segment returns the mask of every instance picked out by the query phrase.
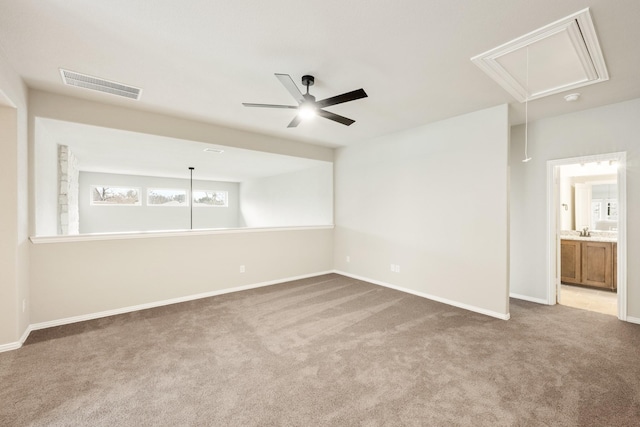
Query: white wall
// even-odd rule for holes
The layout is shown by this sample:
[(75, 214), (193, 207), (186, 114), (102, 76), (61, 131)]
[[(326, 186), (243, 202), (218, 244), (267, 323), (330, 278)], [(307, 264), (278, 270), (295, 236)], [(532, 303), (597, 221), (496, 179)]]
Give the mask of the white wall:
[[(37, 244), (32, 246), (31, 284), (33, 299), (32, 322), (36, 324), (134, 306), (265, 282), (330, 271), (332, 267), (333, 229), (328, 228), (315, 230), (241, 231), (219, 234), (98, 241), (84, 241)], [(240, 273), (239, 265), (245, 265), (246, 273)]]
[(511, 179), (511, 292), (537, 299), (547, 299), (547, 238), (546, 173), (547, 161), (559, 159), (626, 151), (627, 155), (627, 213), (628, 305), (627, 310), (628, 316), (640, 318), (640, 264), (632, 261), (640, 258), (640, 179), (640, 99), (633, 100), (529, 123), (529, 153), (533, 159), (527, 163), (521, 163), (524, 143), (524, 126), (512, 127)]
[[(335, 266), (338, 270), (436, 297), (502, 318), (508, 316), (508, 260), (507, 173), (509, 132), (507, 105), (502, 105), (368, 141), (337, 151), (335, 163)], [(390, 272), (390, 264), (400, 265), (400, 273)]]
[(240, 186), (240, 225), (248, 227), (267, 227), (321, 225), (328, 225), (333, 223), (333, 163), (326, 162), (315, 167), (294, 172), (242, 182)]
[(574, 194), (571, 177), (566, 177), (561, 175), (560, 194), (560, 202), (561, 206), (560, 215), (560, 230), (571, 230), (575, 229), (574, 222), (575, 224), (574, 215)]
[(32, 152), (33, 161), (32, 174), (34, 196), (33, 201), (33, 218), (31, 228), (31, 235), (56, 235), (58, 230), (57, 220), (58, 212), (58, 163), (57, 142), (52, 140), (51, 134), (47, 132), (41, 121), (34, 119), (32, 123), (32, 132), (34, 136), (34, 144)]
[(14, 348), (29, 324), (29, 275), (28, 216), (28, 173), (27, 126), (28, 122), (27, 109), (27, 90), (21, 79), (8, 64), (0, 48), (0, 191), (3, 201), (0, 211), (0, 349)]
[[(185, 230), (190, 228), (190, 208), (186, 206), (147, 206), (146, 201), (146, 188), (181, 188), (189, 191), (189, 179), (182, 179), (88, 172), (81, 172), (79, 194), (80, 220), (80, 233), (102, 233), (159, 230)], [(194, 190), (219, 190), (228, 192), (229, 207), (193, 207), (193, 229), (216, 228), (238, 228), (238, 183), (194, 180), (193, 185)], [(141, 206), (98, 206), (90, 204), (91, 185), (124, 186), (139, 187), (141, 191)]]

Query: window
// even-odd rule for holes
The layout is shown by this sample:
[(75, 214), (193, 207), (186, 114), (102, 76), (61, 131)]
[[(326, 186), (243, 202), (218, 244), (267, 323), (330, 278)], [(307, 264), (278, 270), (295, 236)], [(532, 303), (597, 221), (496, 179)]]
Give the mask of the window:
[(140, 196), (140, 188), (130, 187), (117, 187), (93, 185), (91, 188), (91, 205), (132, 205), (137, 206), (141, 205)]
[(147, 191), (147, 205), (152, 206), (188, 206), (187, 197), (187, 190), (183, 189), (165, 189), (149, 188)]
[(228, 207), (228, 191), (199, 190), (193, 190), (193, 207)]

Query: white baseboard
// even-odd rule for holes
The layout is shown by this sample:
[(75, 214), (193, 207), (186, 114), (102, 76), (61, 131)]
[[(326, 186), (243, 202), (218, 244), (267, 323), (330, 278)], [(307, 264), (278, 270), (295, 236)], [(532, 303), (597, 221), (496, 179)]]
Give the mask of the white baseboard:
[(17, 342), (8, 343), (0, 345), (0, 353), (3, 352), (18, 349), (23, 345), (32, 329), (30, 324), (25, 330), (22, 335)]
[(0, 345), (0, 352), (19, 349), (26, 340), (31, 331), (69, 324), (90, 320), (147, 309), (184, 302), (235, 292), (253, 289), (323, 275), (333, 273), (333, 270), (320, 272), (263, 282), (218, 290), (181, 297), (109, 310), (93, 313), (32, 324), (25, 331), (19, 342), (8, 343)]
[(32, 325), (29, 325), (25, 330), (19, 340), (20, 346), (25, 342), (29, 335), (32, 330), (33, 330)]
[(510, 298), (511, 298), (528, 301), (531, 302), (545, 305), (549, 305), (548, 304), (547, 300), (542, 299), (519, 294), (511, 293), (509, 294)]
[(22, 345), (22, 343), (18, 341), (19, 342), (12, 342), (0, 345), (0, 353), (2, 352), (14, 350), (19, 349)]
[(418, 296), (438, 302), (453, 306), (459, 308), (485, 315), (503, 320), (509, 320), (510, 316), (510, 313), (504, 314), (474, 306), (443, 298), (417, 291), (390, 284), (388, 283), (360, 276), (338, 270), (334, 270), (334, 273), (371, 283), (396, 290)]
[(626, 321), (630, 323), (639, 324), (640, 324), (640, 318), (633, 317), (629, 316), (628, 315)]

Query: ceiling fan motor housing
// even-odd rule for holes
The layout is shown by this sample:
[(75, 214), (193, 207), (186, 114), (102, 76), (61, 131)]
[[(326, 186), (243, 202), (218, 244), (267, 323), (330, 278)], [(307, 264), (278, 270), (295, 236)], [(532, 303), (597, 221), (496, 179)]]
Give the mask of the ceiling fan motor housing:
[(315, 80), (313, 76), (309, 75), (304, 75), (302, 78), (302, 84), (305, 86), (313, 86)]

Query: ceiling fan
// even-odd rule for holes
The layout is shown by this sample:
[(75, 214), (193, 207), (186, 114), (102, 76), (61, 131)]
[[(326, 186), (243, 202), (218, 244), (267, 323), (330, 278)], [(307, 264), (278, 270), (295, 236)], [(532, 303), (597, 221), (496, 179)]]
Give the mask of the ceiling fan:
[(276, 73), (275, 75), (297, 102), (297, 106), (267, 104), (244, 103), (242, 104), (247, 107), (280, 108), (298, 110), (298, 114), (294, 118), (288, 125), (289, 128), (296, 127), (303, 119), (317, 115), (329, 119), (347, 126), (352, 125), (355, 121), (346, 117), (324, 110), (323, 108), (367, 97), (368, 96), (363, 89), (356, 90), (332, 97), (317, 101), (313, 95), (309, 94), (309, 87), (314, 84), (314, 77), (310, 75), (304, 75), (302, 78), (302, 83), (306, 88), (306, 93), (302, 94), (292, 79), (288, 74), (280, 74)]

